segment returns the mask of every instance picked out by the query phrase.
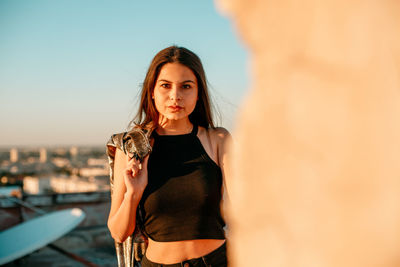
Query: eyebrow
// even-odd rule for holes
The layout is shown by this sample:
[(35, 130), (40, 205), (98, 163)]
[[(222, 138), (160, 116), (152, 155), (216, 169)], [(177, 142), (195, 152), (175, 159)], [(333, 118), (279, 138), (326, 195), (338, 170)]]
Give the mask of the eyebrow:
[[(186, 80), (180, 83), (191, 83), (195, 84), (195, 82), (191, 80)], [(159, 82), (166, 82), (171, 83), (173, 82), (164, 79), (160, 79), (162, 80), (159, 80)]]

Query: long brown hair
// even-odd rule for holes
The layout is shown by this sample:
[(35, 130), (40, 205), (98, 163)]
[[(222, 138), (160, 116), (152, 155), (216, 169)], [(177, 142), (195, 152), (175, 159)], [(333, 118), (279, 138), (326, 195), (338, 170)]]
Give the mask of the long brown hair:
[(134, 124), (143, 127), (149, 126), (153, 128), (157, 126), (159, 116), (153, 100), (152, 95), (155, 85), (157, 79), (161, 69), (166, 63), (179, 63), (191, 69), (196, 77), (198, 86), (198, 99), (194, 111), (188, 116), (191, 123), (207, 128), (215, 128), (212, 115), (211, 102), (209, 97), (206, 77), (200, 58), (193, 52), (183, 47), (171, 46), (157, 53), (153, 59), (149, 67), (142, 86), (141, 97), (138, 113), (130, 124)]

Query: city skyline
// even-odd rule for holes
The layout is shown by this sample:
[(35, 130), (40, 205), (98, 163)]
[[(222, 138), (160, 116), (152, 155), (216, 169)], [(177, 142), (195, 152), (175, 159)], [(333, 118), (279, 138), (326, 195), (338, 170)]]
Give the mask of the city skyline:
[(229, 19), (218, 14), (212, 1), (148, 1), (144, 3), (123, 1), (117, 5), (108, 1), (17, 1), (0, 1), (0, 100), (0, 121), (2, 128), (0, 135), (0, 147), (23, 146), (79, 146), (104, 145), (112, 133), (124, 131), (137, 110), (137, 98), (144, 75), (151, 60), (157, 51), (173, 44), (187, 47), (199, 55), (203, 62), (213, 98), (220, 110), (223, 121), (219, 124), (229, 129), (233, 128), (235, 115), (248, 87), (247, 52), (238, 39)]

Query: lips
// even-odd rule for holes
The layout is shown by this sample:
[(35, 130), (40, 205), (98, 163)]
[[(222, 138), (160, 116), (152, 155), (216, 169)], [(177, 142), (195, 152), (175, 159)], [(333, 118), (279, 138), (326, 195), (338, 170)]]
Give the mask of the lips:
[(168, 106), (168, 110), (169, 109), (173, 112), (177, 112), (181, 110), (182, 108), (183, 110), (183, 107), (178, 105), (170, 105), (172, 106)]

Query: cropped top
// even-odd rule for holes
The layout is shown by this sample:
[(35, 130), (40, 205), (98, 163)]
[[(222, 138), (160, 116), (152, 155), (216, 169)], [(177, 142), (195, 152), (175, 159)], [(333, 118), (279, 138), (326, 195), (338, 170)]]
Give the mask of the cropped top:
[(208, 156), (197, 136), (198, 127), (194, 125), (191, 133), (180, 135), (158, 135), (155, 130), (153, 134), (154, 140), (153, 150), (148, 160), (148, 184), (143, 194), (139, 207), (142, 219), (142, 229), (147, 236), (153, 240), (161, 242), (201, 239), (225, 239), (224, 230), (225, 223), (220, 212), (220, 208), (222, 181), (222, 175), (220, 167)]

